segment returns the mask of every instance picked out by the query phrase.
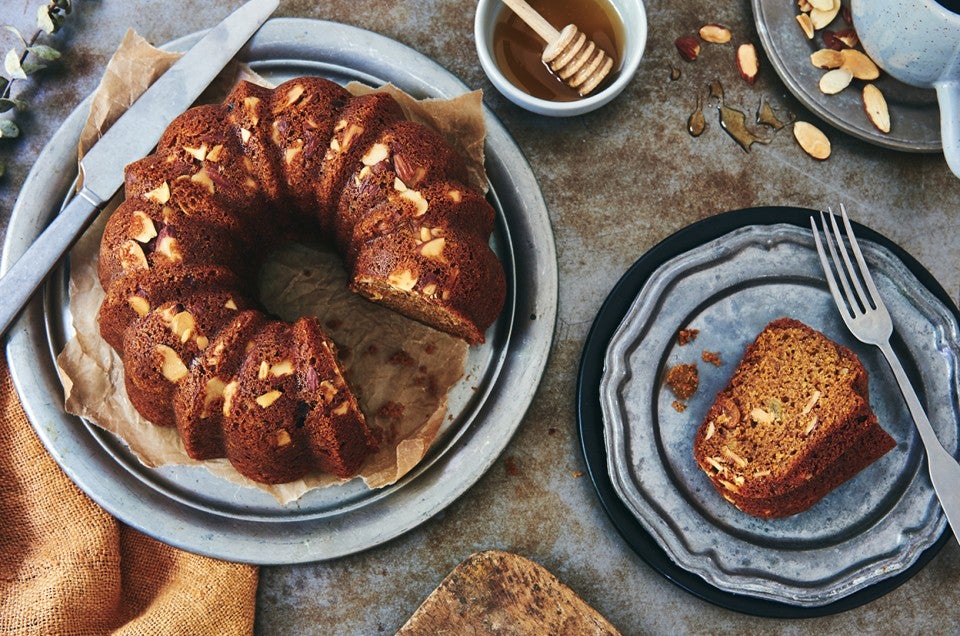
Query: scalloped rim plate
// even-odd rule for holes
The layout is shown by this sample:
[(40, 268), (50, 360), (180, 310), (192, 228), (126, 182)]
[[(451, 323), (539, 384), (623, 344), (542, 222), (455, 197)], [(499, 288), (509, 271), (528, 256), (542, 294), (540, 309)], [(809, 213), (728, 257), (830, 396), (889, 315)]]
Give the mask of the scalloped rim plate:
[[(882, 357), (847, 334), (823, 282), (807, 222), (812, 211), (790, 208), (760, 208), (733, 212), (706, 219), (668, 238), (635, 263), (609, 296), (592, 327), (580, 366), (578, 413), (585, 458), (604, 507), (630, 545), (664, 575), (691, 592), (724, 607), (762, 615), (787, 617), (829, 614), (862, 604), (903, 582), (931, 558), (950, 535), (928, 479), (913, 425)], [(692, 436), (717, 390), (725, 384), (744, 348), (770, 319), (792, 314), (858, 352), (871, 374), (871, 401), (885, 428), (898, 440), (897, 448), (806, 512), (778, 522), (753, 519), (724, 502), (692, 459)], [(929, 403), (950, 422), (939, 429), (945, 445), (957, 452), (957, 311), (943, 290), (915, 260), (877, 233), (856, 225), (898, 324), (927, 329), (905, 335), (896, 345)], [(660, 387), (667, 366), (699, 358), (701, 350), (721, 351), (723, 367), (700, 364), (701, 386), (682, 414), (672, 409), (673, 396)], [(689, 326), (703, 329), (695, 342), (679, 348), (675, 341), (678, 329)], [(901, 531), (909, 537), (901, 546), (896, 539)], [(883, 485), (872, 490), (873, 479)]]

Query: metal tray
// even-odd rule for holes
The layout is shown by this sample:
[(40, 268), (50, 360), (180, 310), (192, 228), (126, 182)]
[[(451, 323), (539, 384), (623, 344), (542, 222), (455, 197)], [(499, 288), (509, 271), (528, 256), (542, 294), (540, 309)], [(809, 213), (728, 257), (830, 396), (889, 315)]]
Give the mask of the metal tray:
[[(501, 123), (485, 108), (487, 129), (486, 164), (490, 186), (488, 197), (498, 213), (493, 245), (508, 272), (507, 304), (484, 346), (470, 349), (466, 378), (450, 394), (450, 412), (454, 421), (420, 464), (395, 485), (371, 491), (358, 481), (311, 492), (284, 507), (262, 492), (225, 483), (202, 468), (178, 466), (149, 469), (140, 464), (121, 441), (90, 423), (65, 413), (54, 358), (72, 333), (67, 294), (68, 263), (64, 261), (8, 334), (6, 352), (13, 379), (30, 421), (52, 456), (79, 487), (117, 518), (159, 540), (190, 551), (228, 560), (262, 564), (287, 564), (335, 558), (376, 546), (416, 527), (459, 497), (492, 465), (517, 429), (540, 381), (550, 348), (557, 310), (557, 269), (555, 245), (545, 204), (529, 165)], [(320, 75), (342, 83), (354, 80), (376, 86), (388, 81), (416, 97), (455, 97), (470, 89), (442, 67), (406, 46), (369, 31), (337, 23), (302, 19), (275, 19), (266, 23), (237, 58), (275, 83), (301, 75)], [(1, 264), (4, 270), (21, 254), (61, 206), (75, 177), (75, 146), (88, 108), (86, 100), (70, 115), (45, 148), (26, 181), (11, 217)], [(176, 40), (163, 48), (185, 50), (200, 37), (199, 33)]]

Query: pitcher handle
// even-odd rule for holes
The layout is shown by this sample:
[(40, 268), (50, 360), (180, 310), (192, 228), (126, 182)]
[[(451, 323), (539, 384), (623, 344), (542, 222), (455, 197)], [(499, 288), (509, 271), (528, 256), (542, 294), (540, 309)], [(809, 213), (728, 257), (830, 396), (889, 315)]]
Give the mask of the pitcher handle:
[(935, 83), (939, 105), (941, 124), (941, 136), (944, 155), (951, 170), (956, 176), (960, 177), (960, 79)]

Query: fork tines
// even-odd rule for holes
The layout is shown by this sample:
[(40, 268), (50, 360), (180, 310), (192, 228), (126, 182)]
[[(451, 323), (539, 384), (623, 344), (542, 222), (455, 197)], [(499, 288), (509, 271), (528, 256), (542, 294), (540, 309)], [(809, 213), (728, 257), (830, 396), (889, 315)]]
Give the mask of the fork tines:
[[(819, 234), (814, 217), (811, 216), (811, 226), (822, 266), (832, 295), (841, 309), (845, 306), (853, 319), (880, 306), (879, 296), (843, 205), (839, 207), (841, 211), (840, 216), (850, 249), (846, 247), (837, 217), (830, 208), (825, 212), (821, 211), (820, 216), (826, 244), (831, 258), (827, 259)], [(852, 263), (849, 251), (853, 252), (856, 266)], [(837, 281), (837, 277), (843, 292), (841, 296)]]

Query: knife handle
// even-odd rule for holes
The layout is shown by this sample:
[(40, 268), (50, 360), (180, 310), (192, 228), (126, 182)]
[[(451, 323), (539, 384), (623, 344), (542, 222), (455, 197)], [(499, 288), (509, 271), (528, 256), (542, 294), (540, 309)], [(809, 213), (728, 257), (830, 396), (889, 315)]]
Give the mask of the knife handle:
[(104, 202), (87, 189), (82, 189), (0, 279), (0, 337), (2, 337), (55, 265), (92, 221)]

